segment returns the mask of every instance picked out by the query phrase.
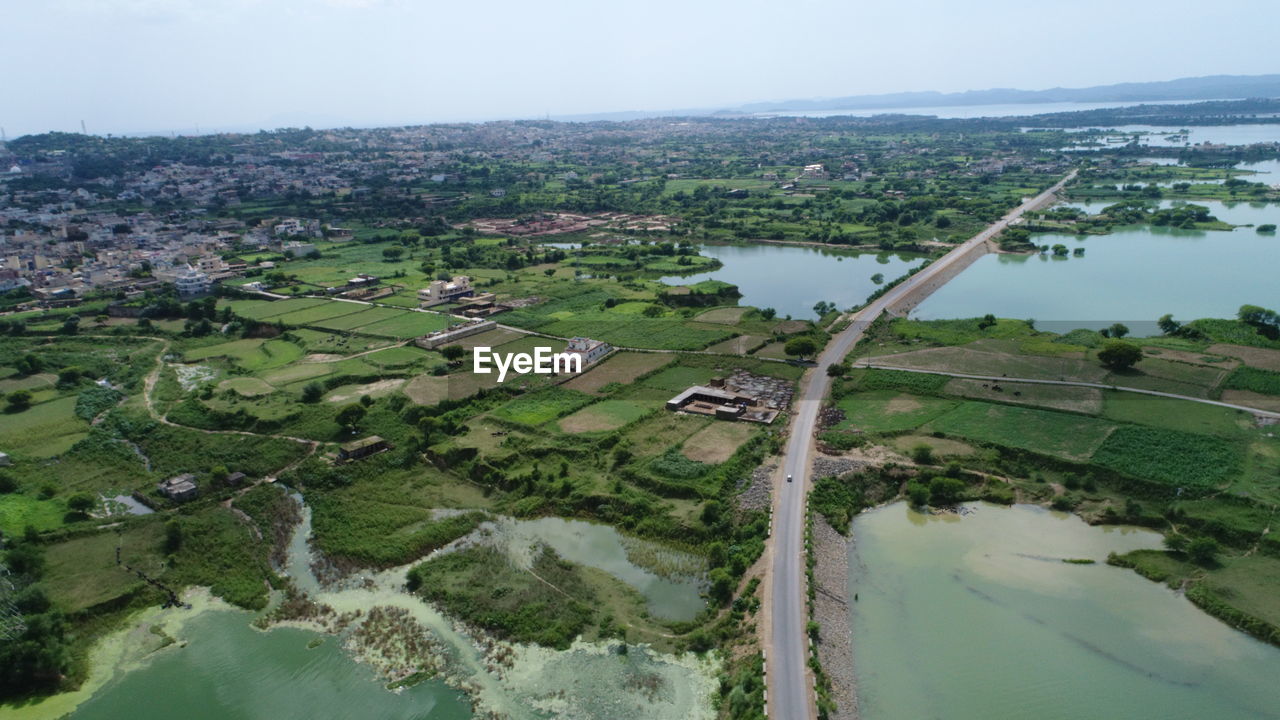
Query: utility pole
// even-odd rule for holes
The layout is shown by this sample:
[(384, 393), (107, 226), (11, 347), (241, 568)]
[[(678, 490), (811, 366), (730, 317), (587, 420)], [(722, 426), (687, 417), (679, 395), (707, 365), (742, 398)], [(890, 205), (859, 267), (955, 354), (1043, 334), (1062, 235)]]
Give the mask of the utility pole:
[(82, 133), (83, 134), (88, 135), (85, 122), (83, 119), (80, 121)]

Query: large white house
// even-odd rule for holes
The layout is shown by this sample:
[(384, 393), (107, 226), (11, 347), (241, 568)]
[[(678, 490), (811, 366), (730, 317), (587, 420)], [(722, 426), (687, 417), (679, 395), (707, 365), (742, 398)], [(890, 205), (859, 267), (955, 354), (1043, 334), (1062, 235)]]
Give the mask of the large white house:
[(180, 296), (187, 296), (202, 295), (208, 293), (211, 287), (211, 282), (208, 275), (189, 267), (175, 277), (174, 283)]
[(569, 338), (566, 352), (577, 354), (582, 357), (583, 368), (597, 361), (609, 353), (613, 349), (610, 345), (602, 341), (581, 337)]
[(419, 290), (418, 295), (421, 304), (425, 307), (449, 302), (473, 295), (474, 291), (469, 276), (454, 276), (450, 281), (437, 280), (430, 283), (428, 287)]

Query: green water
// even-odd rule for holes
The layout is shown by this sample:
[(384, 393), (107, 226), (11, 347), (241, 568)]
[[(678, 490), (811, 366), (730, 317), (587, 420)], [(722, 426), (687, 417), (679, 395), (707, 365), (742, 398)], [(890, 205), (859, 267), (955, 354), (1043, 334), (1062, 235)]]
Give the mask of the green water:
[[(1164, 586), (1145, 580), (1131, 571), (1102, 564), (1108, 552), (1160, 546), (1160, 535), (1144, 530), (1089, 527), (1077, 517), (1029, 506), (1001, 507), (978, 503), (972, 516), (923, 516), (900, 503), (861, 515), (854, 521), (850, 558), (853, 605), (853, 646), (861, 713), (863, 720), (980, 719), (1078, 720), (1100, 718), (1187, 720), (1254, 720), (1280, 717), (1280, 649), (1256, 641), (1208, 616)], [(1096, 565), (1065, 564), (1061, 558), (1093, 558)]]
[(459, 720), (471, 717), (470, 702), (460, 693), (432, 680), (394, 694), (385, 690), (369, 668), (355, 662), (338, 647), (339, 640), (328, 636), (320, 646), (308, 650), (307, 643), (320, 636), (316, 633), (292, 628), (277, 628), (265, 633), (250, 627), (251, 614), (232, 610), (209, 610), (186, 623), (180, 637), (190, 641), (186, 647), (171, 646), (160, 651), (143, 667), (114, 679), (70, 716), (75, 720), (162, 719), (204, 720), (323, 719), (353, 718)]
[(662, 282), (672, 285), (685, 285), (713, 279), (737, 285), (742, 295), (738, 303), (759, 308), (772, 307), (781, 318), (788, 315), (801, 319), (815, 318), (813, 306), (820, 301), (834, 302), (841, 309), (861, 304), (881, 285), (871, 279), (879, 273), (885, 282), (893, 281), (924, 261), (919, 257), (893, 253), (863, 253), (833, 252), (825, 249), (796, 245), (757, 244), (753, 245), (705, 245), (698, 248), (700, 253), (720, 260), (724, 266), (712, 272), (660, 278)]
[[(1084, 248), (1085, 256), (1056, 257), (1049, 255), (985, 255), (923, 302), (913, 314), (922, 319), (976, 317), (989, 313), (1008, 318), (1035, 318), (1040, 329), (1062, 331), (1082, 327), (1098, 329), (1118, 321), (1128, 325), (1136, 335), (1156, 334), (1155, 320), (1168, 312), (1182, 320), (1209, 317), (1233, 317), (1240, 305), (1248, 303), (1271, 307), (1280, 306), (1280, 284), (1276, 280), (1276, 268), (1280, 266), (1280, 237), (1243, 226), (1230, 231), (1202, 231), (1132, 225), (1101, 236), (1036, 234), (1034, 243)], [(1280, 205), (1199, 201), (1221, 220), (1234, 224), (1280, 223)], [(1098, 213), (1108, 203), (1071, 204)], [(1174, 202), (1162, 201), (1165, 208)]]
[[(509, 554), (531, 562), (530, 548), (539, 543), (545, 543), (568, 561), (602, 570), (630, 586), (644, 596), (651, 614), (664, 619), (682, 621), (693, 620), (706, 606), (701, 594), (706, 588), (705, 562), (697, 556), (669, 549), (652, 542), (623, 536), (613, 527), (580, 521), (549, 517), (532, 520), (501, 519), (494, 527), (507, 546)], [(640, 554), (671, 570), (660, 575), (653, 569), (643, 567), (635, 561)]]

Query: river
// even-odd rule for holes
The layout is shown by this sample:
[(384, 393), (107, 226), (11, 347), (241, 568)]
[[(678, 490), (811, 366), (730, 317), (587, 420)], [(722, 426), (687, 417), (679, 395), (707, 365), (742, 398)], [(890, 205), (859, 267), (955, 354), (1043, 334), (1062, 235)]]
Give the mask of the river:
[[(1129, 570), (1103, 565), (1107, 552), (1160, 547), (1160, 534), (1141, 529), (1091, 527), (1075, 516), (1031, 506), (1004, 507), (975, 503), (972, 516), (925, 516), (899, 503), (860, 515), (853, 523), (850, 559), (854, 651), (861, 715), (866, 720), (900, 720), (906, 718), (1079, 720), (1097, 718), (1184, 720), (1257, 720), (1280, 717), (1280, 649), (1258, 642), (1207, 615), (1178, 594)], [(1096, 559), (1093, 565), (1064, 564), (1063, 558)]]
[[(1121, 321), (1136, 335), (1159, 334), (1154, 320), (1169, 312), (1182, 321), (1208, 317), (1234, 317), (1241, 304), (1280, 307), (1280, 283), (1276, 283), (1275, 268), (1280, 266), (1280, 241), (1275, 234), (1261, 234), (1251, 227), (1238, 227), (1231, 231), (1197, 231), (1143, 225), (1121, 227), (1106, 235), (1036, 234), (1033, 239), (1039, 245), (1063, 244), (1071, 249), (1084, 248), (1084, 256), (990, 254), (981, 258), (923, 302), (912, 315), (922, 319), (977, 317), (989, 313), (1008, 318), (1035, 318), (1038, 328), (1060, 332), (1080, 327), (1096, 329)], [(1280, 205), (1197, 201), (1220, 219), (1233, 224), (1280, 223)], [(1111, 201), (1071, 204), (1090, 212), (1098, 212)], [(1169, 207), (1174, 201), (1162, 201), (1162, 207)]]
[[(721, 260), (722, 267), (713, 271), (690, 275), (662, 277), (661, 281), (670, 285), (688, 285), (707, 280), (719, 280), (737, 285), (742, 295), (738, 303), (759, 308), (775, 308), (779, 317), (788, 316), (798, 319), (815, 319), (814, 305), (821, 301), (834, 302), (840, 310), (861, 304), (883, 283), (891, 282), (924, 262), (919, 256), (895, 253), (858, 253), (805, 246), (760, 243), (748, 245), (704, 245), (697, 248), (701, 254)], [(879, 284), (871, 278), (879, 273), (883, 281)]]

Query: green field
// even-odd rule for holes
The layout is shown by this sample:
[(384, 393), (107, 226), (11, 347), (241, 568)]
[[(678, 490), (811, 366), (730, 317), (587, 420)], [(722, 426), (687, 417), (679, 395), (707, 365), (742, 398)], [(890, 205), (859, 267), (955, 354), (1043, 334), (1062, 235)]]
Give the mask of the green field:
[(620, 400), (604, 400), (581, 409), (576, 412), (561, 419), (558, 426), (565, 432), (574, 433), (601, 432), (615, 430), (642, 418), (654, 409), (650, 407), (645, 407), (632, 402)]
[(89, 429), (88, 423), (75, 415), (76, 397), (69, 396), (34, 405), (22, 412), (0, 412), (0, 447), (15, 457), (50, 457), (65, 451)]
[(1138, 477), (1150, 479), (1174, 486), (1201, 490), (1210, 489), (1232, 478), (1241, 468), (1241, 448), (1235, 443), (1201, 435), (1172, 430), (1131, 425), (1118, 426), (1092, 456), (1095, 463)]
[(585, 393), (559, 388), (549, 388), (540, 391), (519, 396), (491, 413), (494, 417), (524, 425), (537, 426), (572, 412), (594, 401), (594, 397)]
[(837, 425), (837, 429), (859, 430), (869, 432), (896, 432), (914, 429), (953, 409), (958, 405), (957, 401), (933, 397), (912, 395), (890, 390), (876, 390), (847, 395), (839, 400), (837, 405), (845, 414), (845, 419)]
[(1084, 461), (1090, 458), (1116, 426), (1111, 423), (1085, 416), (975, 402), (964, 402), (958, 407), (932, 421), (926, 428), (956, 436), (1028, 450), (1073, 461)]

